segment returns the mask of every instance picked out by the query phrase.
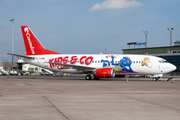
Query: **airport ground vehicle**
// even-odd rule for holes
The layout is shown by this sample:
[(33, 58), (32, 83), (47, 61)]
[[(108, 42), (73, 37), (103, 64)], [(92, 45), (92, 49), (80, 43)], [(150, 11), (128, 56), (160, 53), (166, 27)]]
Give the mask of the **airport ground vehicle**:
[(11, 76), (16, 75), (17, 76), (18, 75), (17, 71), (13, 71), (15, 70), (9, 72), (9, 73)]

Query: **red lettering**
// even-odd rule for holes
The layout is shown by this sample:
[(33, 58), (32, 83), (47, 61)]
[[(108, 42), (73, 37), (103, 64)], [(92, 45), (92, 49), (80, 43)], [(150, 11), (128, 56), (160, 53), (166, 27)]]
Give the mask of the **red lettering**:
[[(61, 57), (59, 57), (55, 59), (56, 64), (57, 63), (62, 63), (60, 62), (64, 59)], [(60, 69), (61, 67), (61, 65), (57, 65), (57, 68)]]
[[(64, 57), (65, 58), (61, 57), (60, 57), (49, 59), (49, 62), (53, 62), (54, 60), (55, 63), (59, 63), (63, 62), (63, 64), (67, 64), (68, 60), (68, 56)], [(92, 60), (93, 62), (93, 57), (92, 56), (86, 57), (88, 56), (83, 56), (79, 59), (80, 63), (80, 64), (84, 64), (85, 63), (87, 65), (91, 64)], [(68, 68), (64, 68), (63, 65), (59, 65), (51, 63), (49, 63), (51, 68), (55, 66), (57, 66), (58, 69), (70, 69)], [(70, 62), (70, 64), (75, 64), (78, 59), (77, 56), (72, 56)]]
[(58, 61), (56, 62), (61, 63), (61, 61), (64, 59), (62, 57), (58, 57)]
[[(87, 65), (88, 65), (92, 62), (93, 58), (91, 55), (90, 57), (86, 58), (85, 63)], [(89, 61), (88, 62), (88, 60), (89, 60)]]
[[(54, 62), (58, 63), (58, 58), (55, 58)], [(54, 64), (54, 66), (57, 66), (57, 64)]]
[(68, 56), (66, 56), (65, 58), (64, 56), (63, 63), (63, 64), (67, 64), (68, 60)]
[[(50, 63), (50, 66), (51, 68), (54, 67), (54, 64)], [(49, 59), (49, 62), (53, 62), (54, 59)]]
[(81, 61), (87, 57), (85, 56), (84, 56), (80, 58), (80, 64), (84, 64), (85, 63)]
[(75, 64), (78, 58), (76, 57), (78, 56), (72, 56), (70, 62), (70, 64)]

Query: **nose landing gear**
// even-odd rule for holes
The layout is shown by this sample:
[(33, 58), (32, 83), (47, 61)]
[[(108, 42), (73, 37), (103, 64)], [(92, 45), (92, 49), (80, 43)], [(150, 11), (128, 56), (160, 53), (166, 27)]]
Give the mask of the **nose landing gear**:
[(159, 81), (160, 77), (153, 77), (153, 81)]

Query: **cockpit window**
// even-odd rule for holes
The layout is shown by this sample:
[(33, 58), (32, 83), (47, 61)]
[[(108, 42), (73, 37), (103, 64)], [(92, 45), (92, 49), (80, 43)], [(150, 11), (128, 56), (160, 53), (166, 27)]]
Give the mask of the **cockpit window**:
[(159, 63), (168, 63), (168, 61), (164, 60), (160, 60)]
[(168, 63), (168, 61), (163, 61), (163, 63)]

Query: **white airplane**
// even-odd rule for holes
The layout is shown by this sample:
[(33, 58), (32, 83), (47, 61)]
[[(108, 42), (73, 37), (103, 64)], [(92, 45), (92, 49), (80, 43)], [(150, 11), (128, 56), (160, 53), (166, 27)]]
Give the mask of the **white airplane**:
[(26, 51), (26, 55), (21, 55), (9, 53), (6, 54), (8, 54), (24, 58), (25, 62), (53, 71), (60, 72), (75, 74), (87, 74), (85, 77), (86, 80), (91, 79), (108, 78), (112, 78), (117, 76), (134, 75), (156, 75), (168, 73), (175, 70), (177, 68), (173, 64), (169, 63), (164, 59), (158, 57), (147, 55), (141, 55), (119, 54), (113, 54), (109, 55), (105, 54), (62, 54), (45, 49), (32, 32), (28, 26), (21, 26), (22, 31), (22, 35), (24, 39), (24, 42)]

